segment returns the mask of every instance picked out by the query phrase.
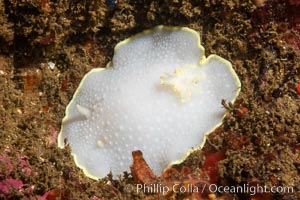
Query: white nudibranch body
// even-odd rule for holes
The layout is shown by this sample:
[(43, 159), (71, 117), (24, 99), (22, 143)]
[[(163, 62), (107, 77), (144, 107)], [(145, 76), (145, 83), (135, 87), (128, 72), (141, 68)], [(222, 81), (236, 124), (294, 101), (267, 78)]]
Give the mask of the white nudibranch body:
[(204, 54), (204, 49), (200, 44), (200, 38), (198, 33), (188, 28), (158, 26), (119, 43), (115, 49), (115, 53), (112, 62), (105, 68), (94, 69), (86, 75), (80, 84), (67, 108), (66, 113), (58, 139), (58, 146), (63, 148), (65, 138), (70, 144), (76, 165), (83, 169), (86, 175), (94, 179), (104, 178), (111, 170), (114, 176), (128, 170), (132, 162), (131, 153), (135, 150), (141, 150), (147, 162), (156, 175), (160, 175), (165, 168), (174, 163), (180, 163), (189, 153), (192, 148), (202, 147), (208, 134), (221, 124), (226, 111), (221, 106), (222, 98), (233, 103), (240, 91), (240, 82), (230, 63), (217, 55), (210, 55), (207, 59)]

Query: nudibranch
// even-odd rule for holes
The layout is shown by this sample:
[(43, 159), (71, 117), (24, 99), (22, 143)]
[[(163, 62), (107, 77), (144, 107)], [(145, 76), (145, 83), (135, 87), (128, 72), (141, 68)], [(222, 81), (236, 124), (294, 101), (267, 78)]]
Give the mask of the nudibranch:
[(74, 95), (66, 110), (66, 115), (62, 122), (62, 127), (58, 137), (58, 147), (63, 148), (65, 139), (69, 142), (76, 165), (80, 167), (88, 177), (95, 179), (103, 178), (111, 171), (114, 175), (118, 175), (125, 171), (129, 171), (129, 167), (132, 161), (131, 156), (132, 151), (138, 150), (142, 151), (145, 158), (156, 175), (160, 175), (170, 164), (179, 163), (194, 149), (202, 147), (208, 134), (221, 124), (226, 112), (221, 105), (222, 98), (233, 103), (239, 94), (241, 85), (239, 79), (230, 62), (216, 55), (211, 55), (206, 58), (204, 54), (204, 49), (201, 45), (199, 34), (194, 30), (183, 27), (171, 27), (159, 26), (153, 29), (145, 31), (121, 42), (116, 46), (113, 58), (106, 68), (93, 69), (84, 77)]

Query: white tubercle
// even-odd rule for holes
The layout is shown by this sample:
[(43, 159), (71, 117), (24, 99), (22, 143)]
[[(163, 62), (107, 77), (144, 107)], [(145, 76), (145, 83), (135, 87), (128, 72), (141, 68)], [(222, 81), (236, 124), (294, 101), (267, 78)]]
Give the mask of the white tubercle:
[(79, 113), (85, 117), (87, 120), (89, 118), (91, 114), (91, 110), (89, 108), (82, 106), (78, 104), (76, 104), (76, 107)]

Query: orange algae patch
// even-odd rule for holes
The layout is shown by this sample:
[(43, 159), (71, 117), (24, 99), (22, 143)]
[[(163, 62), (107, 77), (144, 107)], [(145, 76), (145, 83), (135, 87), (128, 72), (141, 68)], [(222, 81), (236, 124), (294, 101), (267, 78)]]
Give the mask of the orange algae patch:
[(137, 150), (132, 152), (133, 159), (133, 163), (131, 167), (130, 167), (132, 175), (135, 181), (139, 183), (149, 184), (153, 183), (156, 179), (156, 177), (153, 172), (144, 159), (141, 151)]
[(300, 82), (298, 82), (296, 89), (298, 94), (300, 94)]

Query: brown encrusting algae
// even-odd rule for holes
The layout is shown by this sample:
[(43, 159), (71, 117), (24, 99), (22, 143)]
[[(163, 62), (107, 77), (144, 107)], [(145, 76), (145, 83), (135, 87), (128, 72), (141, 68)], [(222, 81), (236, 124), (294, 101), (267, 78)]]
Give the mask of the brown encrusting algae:
[[(0, 180), (0, 199), (73, 199), (89, 199), (93, 200), (118, 199), (206, 199), (266, 200), (279, 199), (291, 200), (300, 199), (300, 41), (300, 18), (298, 1), (286, 0), (220, 1), (201, 0), (139, 1), (107, 1), (103, 0), (77, 1), (25, 0), (27, 1), (0, 0)], [(203, 148), (192, 153), (183, 163), (173, 166), (159, 176), (154, 176), (149, 163), (141, 153), (133, 154), (131, 170), (116, 178), (111, 174), (98, 181), (88, 178), (74, 163), (69, 145), (64, 149), (57, 148), (57, 138), (66, 107), (71, 99), (83, 76), (93, 68), (104, 67), (112, 58), (115, 45), (128, 37), (158, 25), (187, 27), (198, 31), (207, 55), (216, 54), (230, 61), (242, 84), (241, 91), (234, 105), (224, 100), (215, 106), (225, 108), (228, 112), (222, 125), (209, 135)], [(99, 166), (103, 163), (99, 160)]]

